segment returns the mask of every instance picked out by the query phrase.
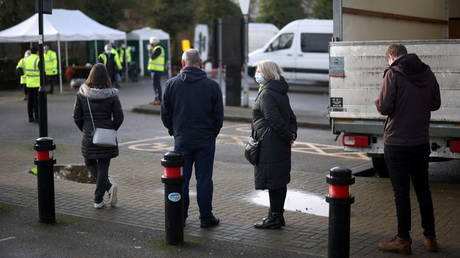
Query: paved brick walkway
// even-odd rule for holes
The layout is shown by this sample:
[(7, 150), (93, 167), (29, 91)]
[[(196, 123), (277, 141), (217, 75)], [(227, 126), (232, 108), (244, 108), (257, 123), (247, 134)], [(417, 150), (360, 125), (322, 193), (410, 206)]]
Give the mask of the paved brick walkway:
[[(247, 245), (257, 246), (325, 257), (327, 252), (328, 219), (325, 217), (289, 211), (285, 214), (287, 225), (283, 230), (263, 231), (253, 229), (252, 224), (267, 214), (267, 208), (249, 202), (249, 197), (254, 193), (252, 167), (243, 162), (239, 164), (217, 162), (215, 166), (214, 183), (214, 212), (221, 220), (222, 224), (216, 228), (205, 230), (199, 228), (197, 205), (194, 196), (191, 197), (190, 215), (185, 230), (186, 235), (210, 239), (235, 241)], [(163, 198), (162, 192), (163, 186), (160, 180), (162, 169), (159, 164), (161, 154), (121, 150), (120, 157), (112, 161), (110, 172), (112, 180), (119, 183), (119, 208), (99, 210), (92, 208), (94, 185), (77, 183), (59, 179), (55, 179), (56, 203), (56, 212), (66, 214), (162, 230), (164, 229)], [(351, 256), (356, 257), (397, 257), (398, 255), (383, 253), (376, 249), (377, 242), (389, 239), (395, 233), (395, 224), (393, 198), (388, 179), (370, 178), (357, 178), (356, 184), (351, 187), (356, 200), (352, 207), (351, 244)], [(25, 172), (33, 165), (33, 152), (31, 144), (0, 142), (0, 165), (0, 202), (32, 207), (37, 207), (36, 188), (36, 177)], [(438, 237), (443, 251), (432, 257), (460, 257), (460, 190), (456, 184), (448, 184), (432, 183), (432, 189), (438, 228)], [(306, 167), (305, 171), (292, 171), (292, 181), (287, 188), (324, 195), (326, 190), (325, 175), (311, 172)], [(54, 155), (60, 164), (82, 163), (79, 146), (59, 145)], [(422, 246), (422, 237), (417, 206), (413, 195), (413, 251), (416, 257), (428, 257)]]

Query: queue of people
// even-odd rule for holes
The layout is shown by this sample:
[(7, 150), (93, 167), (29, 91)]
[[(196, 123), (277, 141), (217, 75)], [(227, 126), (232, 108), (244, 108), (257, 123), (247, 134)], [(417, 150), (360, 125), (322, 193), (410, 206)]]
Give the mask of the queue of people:
[[(430, 114), (441, 106), (439, 86), (433, 73), (427, 65), (422, 62), (416, 54), (408, 54), (404, 45), (390, 45), (386, 54), (389, 68), (385, 70), (381, 90), (375, 104), (378, 111), (388, 117), (384, 128), (385, 158), (394, 192), (397, 222), (397, 234), (392, 240), (378, 244), (380, 250), (410, 254), (412, 241), (410, 235), (411, 226), (410, 185), (412, 181), (420, 208), (424, 238), (424, 247), (432, 253), (439, 249), (436, 237), (434, 213), (428, 178), (428, 160), (430, 149), (428, 141)], [(166, 82), (164, 94), (162, 94), (156, 73), (164, 69), (164, 49), (152, 38), (149, 65), (152, 75), (156, 104), (161, 104), (161, 119), (167, 131), (174, 139), (174, 150), (184, 155), (183, 173), (185, 180), (183, 191), (184, 207), (184, 225), (188, 217), (189, 199), (189, 184), (194, 166), (197, 183), (197, 199), (200, 216), (200, 227), (205, 228), (218, 226), (221, 220), (213, 214), (212, 202), (214, 188), (213, 173), (216, 140), (222, 127), (224, 110), (221, 90), (216, 82), (208, 78), (202, 67), (203, 63), (197, 49), (189, 49), (182, 54), (182, 69), (179, 74)], [(276, 63), (268, 60), (257, 63), (255, 79), (259, 87), (253, 110), (251, 135), (260, 142), (259, 157), (254, 167), (254, 186), (256, 190), (268, 190), (270, 203), (268, 215), (253, 226), (257, 229), (279, 229), (286, 225), (284, 209), (291, 168), (291, 147), (297, 137), (297, 122), (287, 94), (289, 86), (282, 75), (282, 71)], [(96, 128), (119, 129), (123, 121), (123, 113), (118, 95), (118, 90), (113, 88), (116, 70), (120, 69), (118, 54), (113, 52), (110, 45), (106, 45), (105, 52), (100, 55), (100, 64), (94, 65), (86, 81), (80, 88), (77, 94), (73, 117), (76, 124), (83, 134), (81, 151), (87, 167), (97, 182), (94, 197), (94, 208), (99, 209), (105, 207), (104, 197), (107, 193), (109, 205), (115, 207), (117, 203), (117, 185), (108, 179), (110, 160), (119, 155), (118, 146), (99, 146), (93, 143), (93, 135)], [(38, 86), (40, 87), (37, 48), (33, 47), (18, 64), (18, 69), (22, 69), (27, 92), (29, 121), (34, 122), (39, 117), (36, 105)]]

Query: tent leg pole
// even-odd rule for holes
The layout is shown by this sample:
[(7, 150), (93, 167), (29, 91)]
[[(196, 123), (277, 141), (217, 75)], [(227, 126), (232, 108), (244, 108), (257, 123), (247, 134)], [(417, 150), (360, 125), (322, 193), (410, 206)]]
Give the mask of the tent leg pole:
[(61, 55), (61, 47), (59, 39), (57, 43), (58, 45), (58, 60), (59, 74), (59, 78), (60, 92), (62, 95), (63, 91), (62, 74), (62, 70)]
[(125, 38), (124, 42), (125, 46), (124, 58), (125, 68), (125, 80), (127, 83), (128, 79), (128, 68), (127, 55), (126, 50), (127, 52), (127, 41)]
[(171, 42), (169, 38), (168, 41), (168, 54), (169, 52), (168, 59), (168, 64), (169, 68), (168, 75), (168, 79), (172, 77), (172, 71), (171, 56), (172, 55), (171, 50)]
[(144, 76), (144, 54), (143, 41), (141, 38), (139, 41), (139, 65), (138, 63), (140, 70), (141, 76)]
[(68, 43), (66, 40), (65, 45), (65, 51), (66, 63), (66, 67), (70, 66), (69, 65), (68, 58)]
[(94, 41), (94, 47), (95, 45), (94, 49), (95, 53), (95, 60), (94, 64), (98, 63), (97, 62), (98, 53), (97, 52), (98, 48), (97, 47), (97, 40)]

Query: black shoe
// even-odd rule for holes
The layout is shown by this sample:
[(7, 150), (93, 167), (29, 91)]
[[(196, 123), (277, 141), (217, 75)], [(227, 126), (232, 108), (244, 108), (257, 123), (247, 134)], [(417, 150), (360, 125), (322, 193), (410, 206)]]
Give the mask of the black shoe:
[(31, 123), (35, 121), (34, 118), (29, 118), (29, 120), (27, 120)]
[(282, 217), (282, 213), (271, 212), (269, 217), (263, 219), (262, 222), (256, 223), (254, 226), (254, 228), (259, 229), (279, 229), (283, 226)]
[(218, 225), (219, 225), (220, 221), (218, 218), (213, 216), (211, 219), (206, 220), (202, 220), (200, 226), (202, 228), (207, 228), (214, 227)]

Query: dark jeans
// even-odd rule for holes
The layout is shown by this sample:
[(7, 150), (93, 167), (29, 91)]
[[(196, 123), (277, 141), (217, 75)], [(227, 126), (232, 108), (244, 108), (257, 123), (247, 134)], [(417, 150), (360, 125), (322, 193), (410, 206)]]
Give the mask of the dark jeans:
[(27, 88), (28, 95), (28, 99), (27, 108), (29, 120), (37, 120), (37, 122), (39, 118), (38, 101), (38, 94), (39, 88)]
[(26, 84), (21, 84), (21, 86), (22, 86), (24, 91), (24, 95), (27, 96), (27, 89)]
[(282, 213), (284, 212), (284, 205), (286, 197), (287, 192), (287, 188), (285, 185), (284, 187), (276, 189), (269, 189), (270, 210), (271, 212)]
[(151, 77), (153, 81), (153, 87), (155, 96), (155, 100), (157, 100), (161, 101), (162, 99), (162, 95), (161, 80), (161, 76), (163, 72), (154, 71), (150, 71), (151, 73)]
[(188, 209), (190, 201), (189, 198), (189, 184), (192, 173), (192, 167), (195, 166), (195, 176), (197, 183), (196, 187), (198, 204), (200, 213), (200, 220), (205, 221), (213, 218), (212, 208), (213, 186), (213, 182), (212, 178), (213, 172), (213, 167), (215, 151), (215, 139), (203, 143), (194, 145), (183, 144), (175, 142), (174, 150), (183, 154), (184, 158), (183, 175), (185, 180), (183, 189), (184, 211), (184, 219), (188, 218)]
[(54, 85), (58, 83), (57, 82), (58, 76), (56, 75), (46, 75), (45, 77), (47, 86), (49, 87), (49, 91), (47, 91), (51, 94), (53, 94), (54, 90)]
[(396, 207), (398, 226), (398, 236), (404, 238), (410, 238), (411, 221), (410, 186), (411, 179), (418, 200), (421, 217), (425, 236), (435, 236), (435, 223), (431, 193), (429, 187), (428, 174), (428, 170), (430, 150), (429, 144), (415, 146), (395, 146), (385, 145), (384, 150), (384, 156), (389, 172), (391, 181), (393, 188)]
[(104, 194), (110, 189), (112, 185), (108, 178), (108, 174), (110, 162), (110, 158), (104, 159), (85, 159), (85, 164), (88, 169), (93, 177), (96, 177), (96, 181), (95, 200), (94, 198), (95, 203), (99, 203), (103, 201)]

